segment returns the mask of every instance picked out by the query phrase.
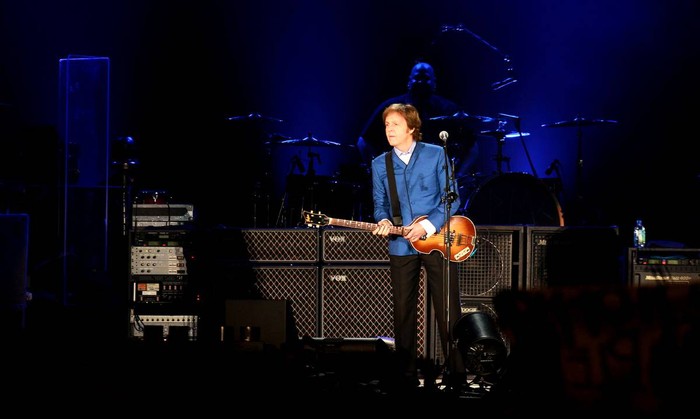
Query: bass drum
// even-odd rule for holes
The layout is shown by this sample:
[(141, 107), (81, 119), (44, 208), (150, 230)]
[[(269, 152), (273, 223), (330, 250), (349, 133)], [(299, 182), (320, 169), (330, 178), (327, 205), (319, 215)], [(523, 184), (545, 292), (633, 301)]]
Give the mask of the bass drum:
[(488, 179), (474, 191), (467, 201), (464, 208), (464, 214), (478, 225), (526, 225), (549, 226), (563, 226), (564, 222), (561, 207), (557, 198), (544, 182), (526, 173), (505, 173)]

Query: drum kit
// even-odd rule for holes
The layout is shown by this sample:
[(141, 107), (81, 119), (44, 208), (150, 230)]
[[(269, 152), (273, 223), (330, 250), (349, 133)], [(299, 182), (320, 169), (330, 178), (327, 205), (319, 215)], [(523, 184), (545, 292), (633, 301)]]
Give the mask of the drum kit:
[[(497, 142), (497, 150), (494, 159), (497, 166), (496, 172), (491, 176), (483, 176), (478, 173), (469, 173), (458, 178), (460, 185), (467, 188), (463, 201), (464, 207), (460, 210), (478, 224), (511, 225), (564, 226), (565, 222), (563, 212), (557, 196), (556, 184), (561, 188), (561, 179), (557, 179), (558, 183), (547, 183), (538, 176), (523, 139), (531, 134), (520, 131), (520, 117), (501, 113), (496, 117), (470, 115), (463, 112), (459, 112), (453, 115), (435, 117), (430, 120), (462, 124), (468, 122), (488, 123), (496, 122), (496, 128), (489, 130), (478, 130), (476, 136), (493, 139)], [(581, 186), (583, 162), (582, 153), (582, 137), (583, 127), (618, 124), (616, 120), (602, 119), (589, 119), (577, 116), (574, 119), (540, 125), (545, 128), (576, 128), (578, 146), (576, 182), (577, 201), (572, 204), (577, 205), (582, 199)], [(510, 172), (509, 157), (503, 155), (503, 144), (510, 139), (521, 139), (533, 174)], [(576, 208), (572, 208), (568, 213), (567, 221), (576, 223)], [(509, 120), (515, 121), (516, 130), (508, 131), (505, 126)], [(508, 170), (503, 169), (503, 163), (508, 163)]]
[(283, 121), (279, 118), (253, 113), (249, 115), (227, 117), (227, 120), (242, 125), (258, 127), (259, 138), (265, 149), (266, 160), (260, 164), (265, 167), (263, 178), (259, 183), (261, 190), (256, 194), (256, 198), (271, 200), (278, 203), (272, 205), (274, 209), (255, 217), (255, 223), (267, 227), (295, 227), (301, 224), (301, 210), (325, 211), (336, 217), (355, 219), (362, 219), (365, 215), (363, 211), (371, 210), (366, 184), (369, 180), (368, 170), (353, 170), (350, 166), (359, 166), (359, 155), (355, 156), (355, 146), (316, 137), (310, 132), (298, 138), (285, 136), (278, 133), (266, 134), (266, 129)]
[[(510, 172), (509, 157), (503, 155), (503, 144), (509, 140), (521, 140), (526, 151), (524, 140), (531, 133), (520, 131), (519, 117), (506, 114), (495, 116), (475, 115), (460, 111), (453, 114), (434, 117), (429, 119), (434, 125), (448, 130), (459, 147), (460, 139), (466, 136), (486, 138), (497, 142), (497, 151), (494, 158), (497, 168), (493, 174), (485, 176), (479, 173), (462, 173), (455, 168), (460, 186), (466, 184), (460, 212), (479, 224), (564, 226), (563, 213), (555, 192), (550, 185), (538, 178), (529, 155), (527, 155), (533, 174)], [(288, 146), (295, 150), (304, 150), (306, 154), (295, 151), (281, 159), (289, 158), (289, 162), (276, 162), (272, 166), (289, 167), (285, 174), (285, 184), (278, 194), (281, 199), (274, 226), (279, 227), (297, 226), (297, 216), (303, 210), (317, 210), (347, 219), (361, 220), (372, 213), (370, 171), (365, 167), (355, 170), (348, 170), (352, 166), (364, 166), (358, 161), (348, 161), (344, 168), (350, 175), (340, 170), (333, 173), (319, 174), (315, 165), (320, 164), (323, 151), (336, 150), (345, 155), (350, 155), (345, 148), (355, 147), (334, 141), (317, 139), (310, 132), (302, 138), (291, 138), (278, 134), (263, 135), (264, 145), (269, 148), (281, 148)], [(577, 186), (582, 175), (582, 127), (617, 124), (617, 121), (605, 119), (588, 119), (577, 116), (573, 119), (540, 125), (545, 128), (576, 128), (578, 144), (577, 169)], [(282, 119), (252, 113), (248, 115), (228, 117), (228, 121), (258, 125), (281, 123)], [(515, 130), (505, 129), (509, 120), (515, 121)], [(492, 129), (479, 129), (487, 124), (496, 122), (496, 127)], [(508, 170), (504, 170), (503, 163), (508, 163)]]

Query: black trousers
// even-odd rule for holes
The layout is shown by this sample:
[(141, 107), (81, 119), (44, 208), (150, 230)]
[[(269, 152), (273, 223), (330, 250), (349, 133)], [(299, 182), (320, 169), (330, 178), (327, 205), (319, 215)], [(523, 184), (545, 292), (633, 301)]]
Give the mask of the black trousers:
[(448, 279), (444, 273), (447, 263), (439, 252), (432, 253), (404, 256), (390, 256), (390, 273), (392, 289), (395, 347), (400, 370), (408, 378), (417, 377), (418, 342), (417, 327), (418, 315), (427, 315), (428, 310), (424, 313), (418, 313), (418, 304), (421, 268), (425, 267), (427, 291), (435, 313), (443, 354), (449, 354), (449, 359), (445, 360), (448, 371), (464, 375), (465, 370), (461, 354), (452, 343), (454, 326), (461, 316), (460, 297), (457, 263), (449, 262), (450, 273), (449, 278), (450, 287), (449, 298), (449, 329), (447, 323), (445, 285)]

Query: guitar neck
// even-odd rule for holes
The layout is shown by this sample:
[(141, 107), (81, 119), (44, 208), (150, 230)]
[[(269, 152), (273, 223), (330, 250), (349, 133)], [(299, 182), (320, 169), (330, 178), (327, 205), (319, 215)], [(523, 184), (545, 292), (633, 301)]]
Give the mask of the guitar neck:
[[(334, 218), (328, 217), (328, 224), (338, 226), (350, 228), (357, 229), (372, 231), (378, 227), (378, 223), (373, 223), (350, 220)], [(392, 226), (390, 229), (390, 234), (403, 235), (403, 227)]]

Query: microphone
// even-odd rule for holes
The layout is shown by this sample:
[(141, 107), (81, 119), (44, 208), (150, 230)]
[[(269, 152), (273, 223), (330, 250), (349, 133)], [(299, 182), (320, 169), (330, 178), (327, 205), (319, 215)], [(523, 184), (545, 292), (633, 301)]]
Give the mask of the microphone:
[(447, 131), (441, 131), (439, 134), (439, 138), (444, 142), (446, 143), (449, 135)]
[(550, 175), (557, 167), (560, 163), (558, 159), (554, 159), (548, 167), (545, 172), (546, 175)]

